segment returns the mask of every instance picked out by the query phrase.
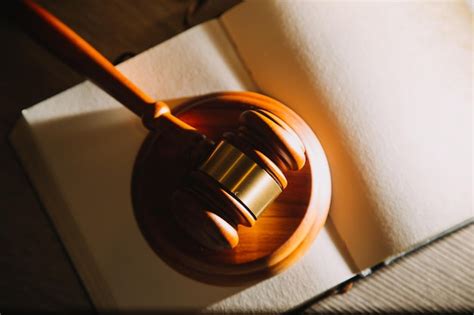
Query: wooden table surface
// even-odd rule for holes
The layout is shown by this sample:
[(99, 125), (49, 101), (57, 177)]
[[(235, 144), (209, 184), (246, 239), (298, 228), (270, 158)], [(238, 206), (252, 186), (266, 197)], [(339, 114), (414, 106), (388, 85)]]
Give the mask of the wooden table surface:
[[(0, 89), (0, 315), (9, 310), (36, 310), (49, 311), (72, 310), (93, 311), (93, 306), (74, 269), (59, 238), (33, 190), (8, 141), (7, 137), (22, 110), (62, 91), (84, 80), (32, 41), (6, 17), (6, 13), (3, 9), (0, 14), (0, 37), (3, 42), (0, 52), (2, 74)], [(345, 294), (332, 296), (316, 303), (306, 305), (306, 312), (321, 311), (428, 310), (474, 311), (474, 268), (470, 265), (474, 259), (474, 226), (472, 225), (435, 243), (356, 283), (351, 291)], [(138, 53), (159, 43), (186, 29), (184, 18), (192, 0), (109, 0), (105, 1), (87, 0), (72, 0), (64, 1), (43, 0), (38, 1), (89, 41), (110, 60), (115, 60), (123, 54), (129, 52)], [(209, 1), (194, 18), (194, 23), (215, 16), (239, 0)]]

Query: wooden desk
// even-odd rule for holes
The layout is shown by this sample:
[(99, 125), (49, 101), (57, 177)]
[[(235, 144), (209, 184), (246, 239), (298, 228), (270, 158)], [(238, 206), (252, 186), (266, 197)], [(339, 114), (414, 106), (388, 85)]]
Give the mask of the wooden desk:
[[(4, 43), (0, 51), (0, 58), (3, 62), (0, 91), (0, 313), (9, 310), (37, 310), (48, 311), (71, 310), (93, 311), (93, 307), (49, 219), (43, 210), (27, 178), (7, 140), (9, 132), (20, 115), (20, 111), (84, 80), (51, 56), (8, 21), (3, 11), (0, 15), (0, 37)], [(313, 305), (308, 311), (429, 310), (474, 310), (474, 269), (470, 265), (474, 259), (474, 225), (464, 229), (356, 283), (353, 289), (346, 294), (333, 296)], [(58, 16), (95, 46), (110, 60), (114, 60), (125, 52), (139, 53), (184, 30), (186, 26), (183, 22), (186, 11), (191, 1), (161, 0), (137, 0), (133, 1), (121, 0), (98, 1), (92, 0), (72, 0), (60, 2), (51, 0), (38, 1)], [(197, 20), (215, 16), (236, 2), (232, 0), (220, 1), (215, 0), (203, 10), (204, 15)]]

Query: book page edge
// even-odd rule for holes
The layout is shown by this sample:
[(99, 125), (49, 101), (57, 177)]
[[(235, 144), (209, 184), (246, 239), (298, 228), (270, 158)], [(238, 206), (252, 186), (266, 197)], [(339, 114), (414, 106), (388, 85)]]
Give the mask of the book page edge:
[[(81, 234), (77, 228), (73, 218), (67, 208), (66, 202), (60, 197), (61, 195), (56, 185), (47, 168), (42, 155), (36, 143), (24, 110), (21, 117), (16, 123), (9, 136), (9, 141), (14, 149), (16, 157), (21, 165), (25, 170), (32, 189), (40, 201), (41, 208), (47, 216), (51, 222), (54, 230), (58, 233), (60, 242), (61, 242), (74, 264), (71, 264), (79, 277), (87, 289), (87, 292), (93, 303), (99, 309), (114, 309), (116, 304), (100, 275), (97, 271), (92, 257), (88, 251)], [(25, 158), (29, 156), (34, 156), (34, 158)]]

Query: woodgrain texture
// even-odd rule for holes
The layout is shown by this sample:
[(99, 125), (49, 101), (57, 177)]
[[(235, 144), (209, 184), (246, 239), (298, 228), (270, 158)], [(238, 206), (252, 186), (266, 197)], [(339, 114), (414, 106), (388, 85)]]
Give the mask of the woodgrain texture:
[(334, 295), (316, 303), (306, 310), (305, 313), (348, 312), (401, 312), (468, 313), (472, 313), (474, 309), (474, 269), (471, 264), (474, 259), (474, 225), (473, 224), (445, 237), (403, 258), (365, 278), (356, 282), (351, 290), (344, 294)]
[[(135, 211), (140, 214), (142, 208), (160, 209), (161, 203), (170, 204), (178, 183), (183, 180), (172, 173), (189, 175), (196, 163), (193, 159), (189, 159), (189, 150), (202, 151), (201, 147), (210, 147), (210, 143), (193, 128), (172, 116), (169, 107), (162, 102), (158, 102), (141, 90), (109, 62), (106, 58), (79, 35), (46, 9), (31, 0), (23, 0), (9, 3), (8, 9), (19, 25), (38, 42), (77, 72), (86, 76), (122, 104), (141, 118), (146, 126), (153, 130), (152, 141), (146, 141), (140, 153), (148, 156), (151, 152), (160, 152), (152, 159), (139, 156), (136, 170), (144, 176), (134, 176), (133, 196), (145, 196), (140, 190), (147, 190), (151, 186), (149, 198), (135, 198)], [(232, 130), (240, 130), (233, 137), (226, 139), (243, 152), (259, 164), (252, 162), (251, 170), (260, 164), (264, 179), (273, 173), (268, 170), (278, 170), (275, 163), (283, 170), (299, 170), (305, 165), (305, 147), (291, 128), (281, 119), (272, 113), (280, 111), (286, 116), (291, 116), (281, 103), (255, 93), (223, 93), (198, 99), (200, 106), (213, 103), (213, 109), (241, 107), (245, 110), (233, 119), (243, 125), (233, 126)], [(218, 249), (234, 249), (230, 254), (233, 262), (238, 261), (233, 253), (238, 242), (237, 223), (232, 217), (244, 216), (242, 207), (228, 207), (233, 216), (227, 216), (221, 210), (224, 200), (235, 198), (243, 203), (256, 217), (283, 187), (280, 181), (275, 188), (275, 175), (269, 176), (273, 191), (263, 191), (262, 181), (252, 185), (239, 176), (236, 180), (244, 186), (235, 191), (235, 197), (214, 188), (213, 192), (222, 197), (220, 201), (211, 196), (206, 203), (214, 203), (214, 209), (205, 203), (197, 207), (198, 199), (188, 194), (188, 204), (180, 204), (179, 208), (192, 208), (196, 211), (187, 211), (184, 216), (166, 215), (158, 221), (164, 224), (155, 230), (164, 231), (159, 238), (164, 238), (180, 230), (166, 223), (174, 218), (179, 222), (189, 222), (181, 227), (201, 244), (218, 251), (214, 254), (202, 254), (202, 258), (227, 255), (227, 251)], [(318, 177), (318, 186), (323, 185), (330, 187), (329, 173), (326, 159), (322, 157), (317, 165), (313, 165), (311, 174)], [(329, 207), (330, 194), (320, 194), (315, 198), (326, 199), (319, 203), (323, 209), (311, 208), (301, 217), (301, 221), (310, 220), (312, 211), (322, 212), (320, 216), (326, 218)], [(282, 258), (273, 257), (273, 251), (269, 255), (255, 258), (265, 261), (264, 268), (270, 268), (268, 261), (275, 261), (276, 265), (294, 254), (281, 253)], [(232, 169), (226, 162), (236, 163), (241, 160), (240, 156), (221, 160), (217, 163), (227, 176)], [(314, 196), (312, 191), (294, 191), (295, 200), (300, 200), (308, 210), (312, 202), (306, 202), (305, 195)], [(256, 196), (262, 206), (245, 203), (244, 192), (248, 190), (247, 195)], [(200, 250), (185, 257), (175, 256), (179, 261), (191, 261), (200, 255)], [(218, 274), (219, 263), (211, 260), (206, 268)], [(289, 225), (280, 223), (277, 228), (268, 230), (270, 236)], [(177, 249), (175, 240), (161, 252), (166, 256), (166, 251)], [(207, 197), (218, 181), (202, 190)], [(298, 228), (288, 234), (288, 239), (294, 239), (293, 234), (302, 234)], [(306, 180), (302, 183), (311, 189), (315, 186), (312, 180)], [(214, 118), (226, 122), (228, 116), (224, 113)], [(195, 176), (197, 186), (203, 186), (207, 181), (199, 183), (200, 176)], [(307, 138), (311, 138), (311, 129), (305, 125)], [(255, 151), (264, 153), (264, 158), (260, 158), (261, 154), (248, 155)], [(296, 216), (291, 212), (287, 217), (290, 221)], [(139, 180), (150, 178), (144, 186)], [(313, 225), (299, 222), (300, 226), (307, 227)], [(266, 110), (252, 110), (256, 106), (260, 106)], [(265, 237), (251, 238), (253, 243)], [(201, 156), (209, 156), (210, 152), (198, 155), (199, 161)], [(257, 268), (252, 268), (252, 274), (258, 274)], [(181, 248), (187, 248), (185, 239)], [(244, 281), (244, 277), (239, 275), (239, 281)], [(318, 154), (323, 156), (322, 151), (318, 148)], [(176, 233), (178, 239), (183, 233)], [(279, 252), (279, 247), (275, 247), (274, 251)], [(148, 176), (148, 170), (154, 175)], [(244, 175), (249, 173), (246, 168)]]
[[(60, 311), (69, 310), (79, 310), (92, 313), (94, 309), (71, 264), (52, 225), (32, 189), (7, 140), (7, 135), (23, 109), (54, 95), (84, 80), (32, 41), (22, 32), (5, 20), (4, 12), (0, 12), (0, 33), (2, 38), (9, 43), (0, 49), (0, 58), (3, 62), (0, 83), (0, 246), (0, 311), (13, 310)], [(473, 259), (474, 225), (449, 236), (356, 283), (353, 289), (346, 294), (330, 297), (316, 304), (308, 312), (356, 312), (407, 310), (423, 311), (429, 309), (439, 312), (453, 310), (468, 312), (474, 310)], [(183, 20), (189, 1), (163, 0), (111, 0), (107, 1), (85, 0), (56, 1), (51, 0), (37, 1), (56, 14), (89, 41), (110, 60), (114, 60), (125, 52), (140, 52), (159, 43), (185, 29)], [(222, 2), (215, 0), (208, 8), (211, 18), (214, 11), (209, 9), (222, 10)]]
[(73, 30), (66, 25), (50, 12), (32, 0), (23, 0), (8, 3), (7, 9), (14, 19), (17, 24), (34, 39), (40, 43), (60, 60), (68, 64), (75, 71), (89, 78), (137, 115), (143, 115), (147, 108), (151, 107), (156, 103), (153, 99), (144, 93), (115, 68), (107, 59)]
[(285, 270), (302, 255), (312, 242), (324, 223), (328, 214), (330, 199), (330, 177), (327, 162), (318, 140), (309, 127), (293, 112), (280, 103), (256, 93), (242, 92), (227, 92), (212, 94), (188, 101), (177, 108), (176, 115), (215, 141), (219, 139), (224, 132), (238, 128), (240, 114), (246, 110), (254, 108), (264, 109), (280, 117), (285, 117), (285, 122), (293, 127), (306, 148), (307, 163), (302, 170), (286, 173), (288, 180), (288, 187), (265, 211), (252, 228), (239, 226), (239, 244), (232, 250), (215, 251), (204, 248), (194, 241), (172, 221), (174, 208), (170, 197), (194, 166), (191, 159), (186, 162), (186, 152), (193, 144), (192, 139), (184, 135), (180, 141), (160, 133), (150, 133), (141, 149), (135, 165), (132, 189), (134, 209), (137, 220), (149, 244), (160, 257), (172, 267), (186, 275), (201, 281), (223, 285), (242, 285), (264, 279)]
[[(5, 11), (0, 9), (0, 33), (3, 39), (9, 43), (0, 49), (0, 57), (3, 62), (0, 89), (0, 245), (2, 251), (0, 258), (0, 306), (1, 312), (8, 310), (25, 310), (48, 311), (75, 310), (93, 312), (94, 308), (73, 267), (48, 217), (42, 208), (38, 198), (34, 192), (7, 139), (14, 124), (20, 116), (22, 110), (85, 80), (34, 42), (14, 24), (7, 20)], [(190, 1), (152, 1), (142, 0), (130, 2), (126, 0), (98, 1), (92, 0), (54, 1), (37, 1), (50, 10), (76, 30), (103, 53), (110, 60), (114, 60), (126, 52), (138, 53), (184, 30), (185, 26), (182, 20)]]

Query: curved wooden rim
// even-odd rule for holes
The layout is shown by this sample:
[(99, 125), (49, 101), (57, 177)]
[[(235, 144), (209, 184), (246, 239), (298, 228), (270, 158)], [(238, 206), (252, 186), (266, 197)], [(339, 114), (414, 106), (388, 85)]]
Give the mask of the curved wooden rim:
[[(307, 209), (315, 207), (316, 211), (307, 211), (293, 234), (275, 251), (269, 255), (253, 261), (236, 265), (223, 265), (207, 264), (181, 253), (171, 257), (166, 249), (152, 246), (153, 250), (170, 266), (180, 272), (195, 279), (212, 284), (227, 285), (241, 285), (264, 279), (274, 275), (289, 267), (294, 261), (302, 255), (311, 244), (325, 222), (328, 213), (331, 193), (331, 186), (329, 168), (324, 152), (317, 138), (303, 120), (292, 111), (279, 102), (263, 95), (251, 92), (220, 92), (206, 95), (189, 100), (175, 108), (174, 114), (178, 115), (198, 106), (204, 105), (212, 101), (223, 101), (232, 102), (246, 106), (252, 106), (268, 110), (281, 117), (291, 126), (297, 126), (295, 130), (304, 142), (307, 149), (307, 157), (311, 167), (312, 189)], [(141, 163), (147, 147), (153, 139), (147, 139), (141, 149), (136, 161), (132, 183), (132, 195), (139, 194), (139, 185), (136, 178), (140, 176)], [(150, 246), (152, 243), (140, 223), (140, 218), (136, 218)]]

